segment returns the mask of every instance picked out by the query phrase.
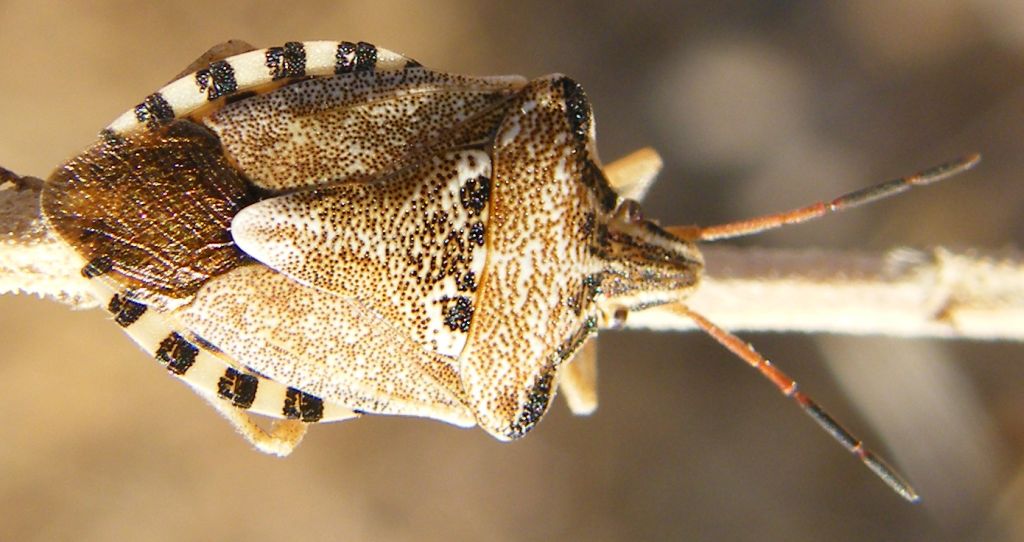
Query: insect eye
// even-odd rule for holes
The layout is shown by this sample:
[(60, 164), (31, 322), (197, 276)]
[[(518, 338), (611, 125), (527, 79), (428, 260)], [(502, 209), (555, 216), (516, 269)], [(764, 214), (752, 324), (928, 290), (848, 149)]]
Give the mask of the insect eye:
[(643, 214), (640, 204), (634, 200), (629, 199), (625, 199), (619, 206), (617, 213), (617, 217), (624, 222), (628, 224), (636, 224), (643, 221)]
[(591, 108), (586, 95), (582, 88), (578, 83), (567, 77), (562, 77), (557, 83), (561, 88), (565, 105), (565, 113), (573, 135), (579, 143), (585, 145), (588, 141), (590, 135), (591, 115)]

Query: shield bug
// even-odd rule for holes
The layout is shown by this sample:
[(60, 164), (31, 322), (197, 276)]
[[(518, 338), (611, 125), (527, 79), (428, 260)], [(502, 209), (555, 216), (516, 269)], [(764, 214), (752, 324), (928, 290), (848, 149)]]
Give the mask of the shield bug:
[[(757, 369), (906, 499), (917, 499), (913, 489), (751, 347), (685, 306), (685, 298), (699, 283), (704, 266), (697, 242), (738, 236), (813, 218), (947, 177), (974, 165), (976, 156), (790, 212), (715, 227), (664, 227), (644, 218), (637, 203), (661, 166), (654, 151), (642, 151), (604, 167), (596, 155), (593, 114), (583, 89), (568, 77), (470, 77), (433, 71), (408, 58), (365, 43), (319, 41), (256, 50), (240, 41), (221, 44), (103, 130), (95, 144), (57, 169), (41, 189), (41, 209), (48, 227), (81, 258), (81, 271), (116, 323), (170, 372), (203, 396), (260, 450), (286, 456), (301, 439), (308, 424), (378, 414), (424, 416), (463, 426), (477, 425), (502, 440), (521, 438), (541, 419), (557, 389), (563, 391), (573, 412), (585, 414), (596, 408), (594, 334), (652, 306), (669, 305)], [(279, 420), (269, 431), (252, 422), (250, 412)]]

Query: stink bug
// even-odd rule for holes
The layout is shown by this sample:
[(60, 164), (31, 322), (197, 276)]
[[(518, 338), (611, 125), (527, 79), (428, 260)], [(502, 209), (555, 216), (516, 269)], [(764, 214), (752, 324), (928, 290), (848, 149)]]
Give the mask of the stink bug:
[[(643, 151), (603, 168), (596, 153), (592, 112), (582, 88), (568, 77), (470, 77), (431, 71), (409, 58), (360, 42), (293, 42), (259, 51), (237, 41), (213, 48), (175, 80), (149, 96), (102, 131), (95, 144), (56, 170), (41, 189), (41, 209), (48, 228), (81, 257), (81, 272), (116, 323), (172, 373), (202, 395), (260, 450), (285, 456), (299, 443), (308, 424), (378, 414), (425, 416), (466, 427), (477, 425), (501, 440), (521, 438), (542, 418), (556, 390), (563, 390), (574, 413), (585, 414), (596, 408), (594, 333), (622, 323), (632, 312), (663, 304), (684, 315), (763, 374), (906, 499), (916, 500), (912, 488), (748, 345), (685, 306), (684, 299), (699, 283), (704, 263), (697, 242), (749, 234), (850, 207), (961, 172), (978, 161), (975, 156), (794, 211), (713, 227), (661, 227), (642, 216), (638, 202), (661, 165), (654, 151)], [(280, 420), (269, 432), (252, 422), (249, 412)]]

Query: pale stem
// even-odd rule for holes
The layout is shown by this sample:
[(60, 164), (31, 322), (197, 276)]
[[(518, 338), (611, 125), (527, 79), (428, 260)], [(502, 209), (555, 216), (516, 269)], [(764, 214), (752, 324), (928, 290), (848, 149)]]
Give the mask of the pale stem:
[[(734, 331), (769, 331), (917, 337), (956, 337), (998, 340), (1024, 340), (1024, 261), (1018, 251), (984, 255), (971, 250), (955, 251), (941, 247), (928, 250), (895, 249), (883, 254), (850, 253), (809, 249), (791, 250), (708, 246), (704, 248), (708, 274), (686, 304), (724, 328)], [(630, 314), (625, 327), (661, 330), (688, 330), (696, 327), (690, 320), (668, 309), (655, 308)]]
[(79, 273), (82, 266), (81, 259), (69, 250), (51, 234), (40, 216), (38, 187), (18, 189), (14, 184), (0, 182), (0, 294), (11, 293), (31, 294), (56, 300), (77, 308), (84, 308), (97, 305), (87, 291), (87, 280)]
[[(900, 249), (883, 254), (859, 254), (830, 251), (739, 248), (704, 245), (708, 273), (686, 304), (723, 328), (735, 331), (819, 332), (862, 335), (957, 337), (983, 339), (1024, 340), (1024, 261), (1019, 253), (986, 254), (937, 248), (925, 251)], [(0, 184), (0, 293), (26, 293), (51, 298), (80, 309), (97, 304), (87, 293), (87, 280), (80, 275), (82, 260), (52, 236), (39, 216), (39, 192), (32, 188), (16, 189), (12, 183)], [(654, 308), (629, 314), (625, 327), (677, 331), (697, 329), (693, 322), (676, 311)]]

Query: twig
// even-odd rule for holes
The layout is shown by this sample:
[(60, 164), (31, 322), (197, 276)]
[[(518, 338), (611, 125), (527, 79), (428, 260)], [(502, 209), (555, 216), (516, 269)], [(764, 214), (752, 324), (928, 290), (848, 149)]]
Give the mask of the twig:
[[(708, 274), (687, 304), (723, 327), (736, 331), (779, 331), (1024, 340), (1024, 263), (1018, 252), (984, 256), (969, 251), (955, 252), (940, 247), (927, 251), (901, 249), (882, 255), (841, 253), (829, 251), (734, 248), (711, 245), (704, 247)], [(39, 185), (31, 178), (20, 178), (0, 170), (0, 293), (26, 293), (52, 298), (77, 308), (96, 305), (87, 292), (87, 281), (80, 275), (81, 260), (50, 234), (39, 216)], [(654, 308), (630, 314), (625, 327), (661, 330), (695, 330), (694, 322), (668, 310)]]
[(39, 201), (41, 184), (34, 179), (17, 177), (5, 170), (0, 169), (0, 294), (11, 293), (25, 293), (54, 299), (77, 308), (96, 306), (95, 302), (87, 292), (87, 283), (80, 273), (81, 265), (80, 258), (69, 250), (51, 234), (40, 216)]
[[(709, 274), (686, 304), (730, 330), (840, 333), (862, 335), (957, 337), (981, 339), (1024, 340), (1024, 264), (1019, 253), (1012, 251), (997, 255), (982, 255), (969, 251), (955, 252), (941, 247), (926, 251), (898, 249), (885, 254), (856, 254), (817, 250), (793, 250), (736, 248), (713, 246), (704, 248)], [(665, 330), (695, 329), (694, 323), (668, 310), (656, 308), (630, 314), (626, 327)]]

